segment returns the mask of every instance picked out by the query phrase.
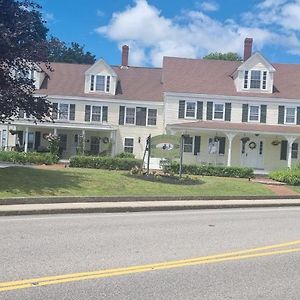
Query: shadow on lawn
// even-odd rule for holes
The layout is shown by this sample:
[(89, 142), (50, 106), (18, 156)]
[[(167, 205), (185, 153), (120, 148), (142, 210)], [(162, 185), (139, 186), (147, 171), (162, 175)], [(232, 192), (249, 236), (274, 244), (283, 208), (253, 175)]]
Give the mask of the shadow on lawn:
[(75, 188), (79, 188), (81, 180), (79, 174), (72, 174), (62, 170), (48, 170), (31, 168), (15, 167), (0, 169), (0, 193), (4, 194), (7, 193), (12, 194), (16, 193), (16, 195), (20, 194), (35, 195), (42, 195), (46, 194), (48, 195), (55, 194), (59, 189), (63, 189), (71, 191)]

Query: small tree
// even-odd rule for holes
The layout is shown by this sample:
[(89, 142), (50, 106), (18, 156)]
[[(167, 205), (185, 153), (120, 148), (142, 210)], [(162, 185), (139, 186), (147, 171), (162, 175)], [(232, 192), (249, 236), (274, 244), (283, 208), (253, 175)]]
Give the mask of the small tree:
[(55, 134), (49, 133), (50, 134), (46, 136), (46, 139), (49, 143), (49, 147), (48, 145), (49, 150), (52, 155), (59, 156), (60, 146), (60, 141), (59, 136)]
[(203, 59), (218, 60), (235, 61), (242, 61), (242, 58), (236, 53), (230, 52), (226, 53), (222, 53), (214, 52), (216, 53), (211, 53), (203, 57)]

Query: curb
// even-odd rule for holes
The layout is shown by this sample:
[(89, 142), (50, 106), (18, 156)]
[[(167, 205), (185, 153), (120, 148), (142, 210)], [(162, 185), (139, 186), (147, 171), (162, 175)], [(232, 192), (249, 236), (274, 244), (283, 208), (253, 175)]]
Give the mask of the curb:
[(163, 206), (159, 205), (155, 206), (141, 206), (111, 207), (107, 207), (73, 208), (38, 209), (18, 210), (0, 211), (0, 216), (14, 216), (29, 215), (62, 214), (74, 214), (97, 213), (111, 213), (140, 212), (163, 211), (170, 211), (191, 210), (214, 209), (222, 209), (245, 208), (284, 207), (300, 207), (300, 202), (296, 203), (287, 203), (281, 202), (279, 203), (263, 203), (233, 204), (224, 204), (190, 205), (185, 205)]
[(0, 207), (4, 205), (11, 205), (34, 204), (41, 204), (64, 203), (84, 203), (96, 202), (100, 203), (107, 202), (135, 202), (166, 201), (178, 201), (201, 200), (205, 201), (216, 200), (267, 200), (273, 200), (296, 199), (300, 199), (300, 194), (298, 195), (276, 195), (254, 196), (161, 196), (163, 197), (155, 196), (113, 196), (99, 197), (93, 196), (89, 197), (79, 196), (68, 196), (60, 197), (62, 196), (46, 197), (27, 197), (5, 198), (0, 198)]

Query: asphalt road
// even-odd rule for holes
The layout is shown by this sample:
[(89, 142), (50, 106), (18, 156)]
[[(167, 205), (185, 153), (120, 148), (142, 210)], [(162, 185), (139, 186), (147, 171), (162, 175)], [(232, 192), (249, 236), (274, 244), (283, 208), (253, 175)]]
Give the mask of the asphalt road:
[[(300, 208), (289, 208), (249, 209), (214, 210), (115, 214), (101, 214), (13, 217), (0, 217), (0, 282), (7, 282), (2, 286), (17, 286), (16, 280), (30, 279), (30, 287), (26, 288), (0, 291), (0, 299), (31, 299), (211, 299), (300, 299)], [(91, 279), (75, 281), (76, 274), (66, 282), (56, 277), (57, 281), (50, 285), (38, 286), (42, 281), (33, 278), (54, 276), (82, 272), (88, 272), (126, 267), (123, 275), (98, 275)], [(227, 259), (215, 257), (203, 262), (202, 258), (193, 263), (188, 259), (225, 253), (290, 242), (294, 243), (274, 247), (237, 256), (233, 255)], [(143, 265), (183, 260), (185, 261), (156, 269), (156, 265), (149, 266), (151, 272)], [(142, 266), (138, 274), (132, 271), (131, 266)]]

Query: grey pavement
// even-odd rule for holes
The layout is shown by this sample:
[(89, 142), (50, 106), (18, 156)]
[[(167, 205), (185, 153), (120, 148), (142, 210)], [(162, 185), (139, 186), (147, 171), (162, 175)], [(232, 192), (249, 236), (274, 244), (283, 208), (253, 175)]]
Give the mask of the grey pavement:
[[(124, 267), (191, 258), (293, 241), (300, 239), (300, 207), (287, 207), (285, 208), (260, 208), (165, 212), (147, 212), (137, 213), (60, 215), (0, 217), (0, 281), (27, 279), (41, 276), (62, 275), (72, 273), (94, 271), (102, 269)], [(106, 278), (58, 284), (0, 293), (0, 300), (75, 299), (215, 299), (293, 299), (299, 299), (300, 289), (300, 252), (203, 265), (193, 266)]]
[(253, 200), (247, 199), (236, 199), (234, 200), (194, 200), (162, 201), (146, 201), (106, 202), (85, 202), (63, 203), (51, 203), (8, 205), (0, 205), (0, 216), (15, 215), (53, 214), (76, 213), (94, 213), (99, 212), (103, 213), (116, 212), (128, 212), (151, 211), (179, 210), (202, 209), (236, 208), (257, 207), (272, 207), (295, 206), (300, 206), (300, 199), (257, 199)]

